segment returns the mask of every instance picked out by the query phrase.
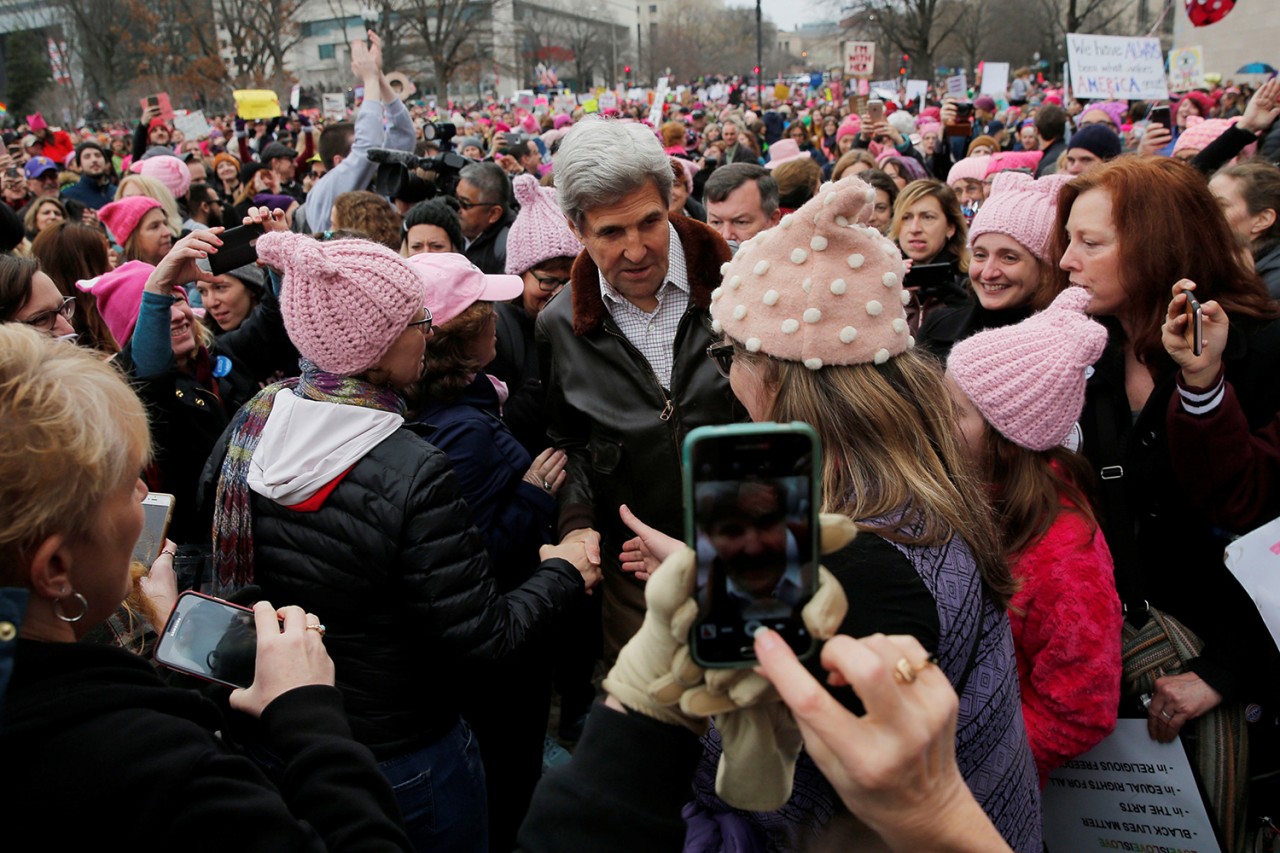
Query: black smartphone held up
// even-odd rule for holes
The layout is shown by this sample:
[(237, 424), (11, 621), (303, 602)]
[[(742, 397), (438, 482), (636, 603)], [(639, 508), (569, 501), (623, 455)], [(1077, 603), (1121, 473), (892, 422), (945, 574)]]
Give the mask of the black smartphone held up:
[(220, 236), (222, 245), (215, 254), (208, 255), (208, 263), (212, 274), (220, 275), (257, 261), (256, 240), (266, 231), (262, 224), (251, 224), (236, 227), (223, 232)]
[(1167, 130), (1172, 131), (1172, 119), (1170, 106), (1166, 104), (1153, 106), (1150, 110), (1148, 114), (1149, 123), (1162, 125)]
[(158, 493), (149, 493), (142, 502), (144, 513), (144, 526), (133, 551), (132, 560), (143, 564), (149, 568), (158, 556), (164, 545), (168, 527), (172, 516), (175, 498), (172, 494)]
[(922, 300), (928, 296), (942, 290), (949, 284), (954, 284), (955, 272), (951, 263), (932, 263), (930, 264), (914, 264), (904, 278), (903, 283), (904, 288), (917, 292)]
[(209, 681), (231, 687), (250, 687), (254, 678), (256, 651), (256, 629), (253, 610), (192, 591), (181, 594), (156, 647), (155, 660), (167, 667)]
[(702, 666), (714, 668), (748, 667), (755, 664), (753, 637), (763, 626), (777, 631), (801, 658), (811, 655), (816, 645), (804, 626), (800, 611), (816, 591), (817, 581), (821, 460), (818, 436), (808, 424), (745, 424), (699, 428), (690, 433), (684, 444), (686, 540), (697, 554), (696, 596), (700, 614), (690, 633), (692, 657)]
[(1186, 341), (1195, 356), (1203, 355), (1203, 314), (1201, 305), (1194, 295), (1188, 291), (1184, 291), (1186, 298), (1184, 312), (1187, 318), (1187, 326), (1185, 332)]

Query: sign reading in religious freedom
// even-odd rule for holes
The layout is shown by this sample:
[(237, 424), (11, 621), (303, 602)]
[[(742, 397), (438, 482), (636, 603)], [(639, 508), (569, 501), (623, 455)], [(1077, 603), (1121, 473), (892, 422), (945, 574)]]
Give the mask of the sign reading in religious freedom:
[(1068, 54), (1073, 95), (1078, 99), (1141, 100), (1167, 100), (1168, 92), (1163, 55), (1158, 38), (1127, 37), (1079, 34), (1068, 34)]
[(845, 67), (845, 73), (851, 77), (871, 77), (874, 71), (875, 55), (875, 42), (850, 41), (844, 43)]
[(1119, 719), (1114, 732), (1093, 749), (1052, 772), (1042, 796), (1044, 838), (1051, 853), (1075, 853), (1086, 850), (1126, 850), (1143, 851), (1176, 850), (1180, 853), (1221, 853), (1180, 739), (1166, 745), (1150, 739), (1146, 719)]

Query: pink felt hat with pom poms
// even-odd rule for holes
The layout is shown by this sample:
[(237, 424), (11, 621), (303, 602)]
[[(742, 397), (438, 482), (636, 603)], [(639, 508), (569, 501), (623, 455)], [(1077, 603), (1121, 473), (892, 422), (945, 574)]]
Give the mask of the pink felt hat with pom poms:
[(740, 341), (749, 352), (762, 352), (777, 359), (800, 362), (813, 371), (831, 365), (880, 364), (914, 346), (903, 307), (909, 296), (901, 287), (906, 270), (898, 246), (865, 223), (875, 199), (875, 189), (853, 176), (825, 186), (808, 202), (777, 225), (744, 243), (735, 257), (722, 268), (723, 284), (712, 294), (713, 329)]

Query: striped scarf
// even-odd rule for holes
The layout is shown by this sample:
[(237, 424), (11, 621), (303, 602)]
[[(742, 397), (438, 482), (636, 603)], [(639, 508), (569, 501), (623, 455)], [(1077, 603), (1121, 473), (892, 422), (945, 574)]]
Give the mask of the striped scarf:
[(248, 481), (250, 462), (272, 410), (275, 395), (282, 390), (290, 389), (298, 396), (306, 399), (340, 405), (350, 405), (404, 414), (404, 399), (392, 388), (373, 385), (360, 379), (323, 372), (312, 363), (302, 360), (302, 376), (268, 386), (257, 394), (239, 410), (233, 422), (216, 492), (213, 526), (214, 540), (214, 567), (219, 591), (225, 593), (254, 582), (254, 557), (251, 496)]

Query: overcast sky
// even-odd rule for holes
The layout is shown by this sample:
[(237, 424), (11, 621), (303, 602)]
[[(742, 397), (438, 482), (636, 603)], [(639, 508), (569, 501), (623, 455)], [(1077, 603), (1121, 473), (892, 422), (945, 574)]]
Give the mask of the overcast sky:
[[(793, 30), (795, 25), (814, 21), (834, 19), (839, 15), (835, 4), (828, 2), (797, 2), (797, 0), (762, 0), (762, 9), (764, 16), (770, 19), (782, 30)], [(754, 0), (728, 0), (729, 6), (749, 6), (754, 8)]]

